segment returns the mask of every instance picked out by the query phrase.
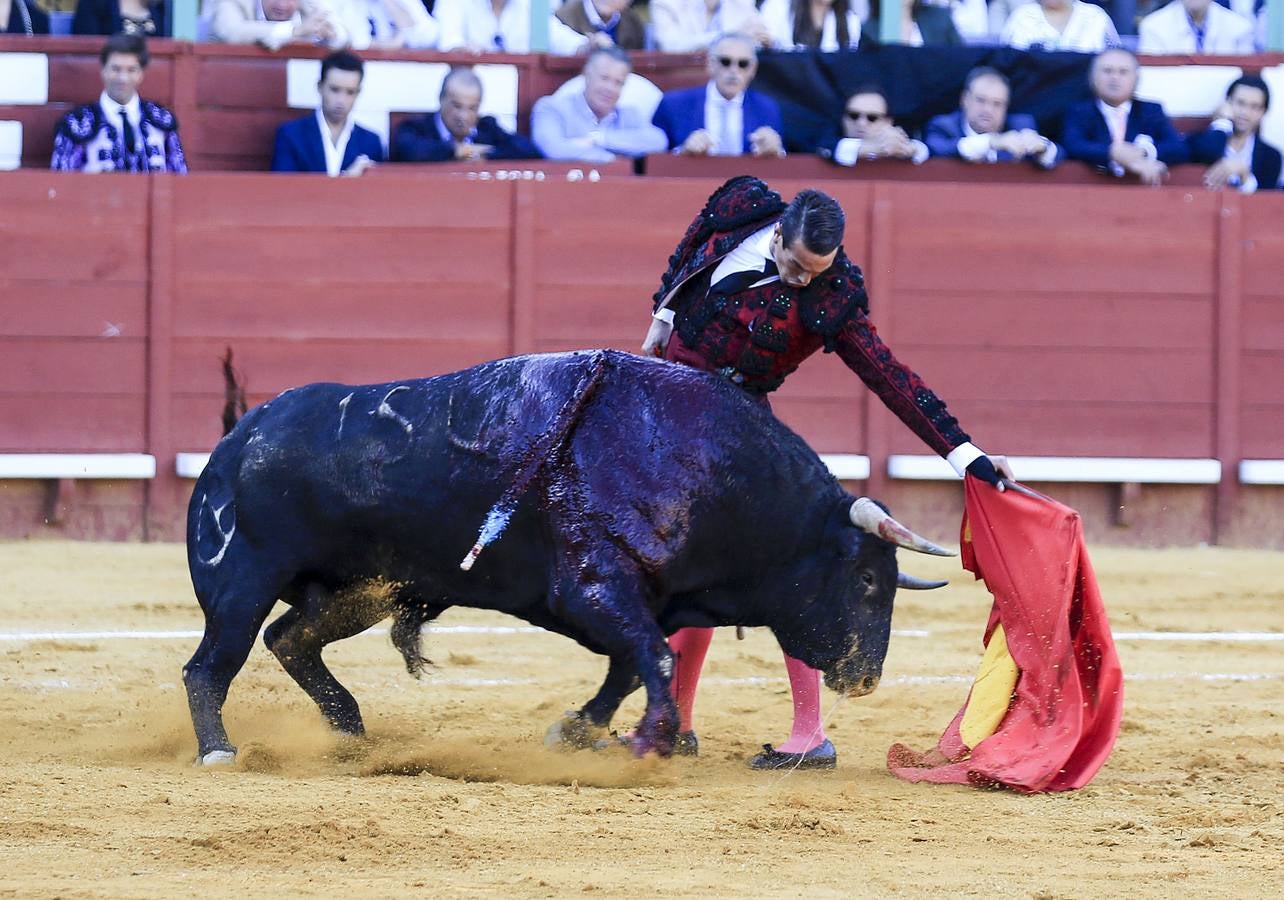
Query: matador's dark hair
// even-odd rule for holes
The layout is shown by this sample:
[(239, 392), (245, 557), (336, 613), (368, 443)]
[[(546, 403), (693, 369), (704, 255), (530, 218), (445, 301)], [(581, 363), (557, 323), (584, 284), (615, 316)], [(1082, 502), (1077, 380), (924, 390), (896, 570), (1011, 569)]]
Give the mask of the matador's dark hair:
[(837, 202), (831, 197), (817, 190), (807, 189), (798, 193), (788, 205), (780, 219), (781, 237), (786, 248), (800, 238), (808, 251), (818, 255), (827, 255), (837, 249), (842, 242), (845, 226), (845, 214)]

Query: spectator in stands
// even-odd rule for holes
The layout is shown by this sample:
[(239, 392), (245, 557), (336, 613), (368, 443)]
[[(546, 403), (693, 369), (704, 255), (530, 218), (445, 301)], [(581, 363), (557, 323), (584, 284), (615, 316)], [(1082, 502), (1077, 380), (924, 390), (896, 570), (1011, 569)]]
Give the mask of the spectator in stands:
[(1040, 0), (1036, 3), (1026, 3), (1013, 10), (1000, 35), (1001, 43), (1020, 49), (1036, 49), (1095, 53), (1119, 44), (1118, 34), (1110, 17), (1102, 8), (1079, 0)]
[(757, 56), (753, 40), (745, 35), (732, 34), (721, 37), (708, 52), (706, 68), (711, 79), (705, 86), (666, 93), (655, 111), (653, 121), (666, 135), (669, 148), (681, 154), (698, 156), (783, 155), (783, 120), (779, 106), (772, 98), (748, 89), (757, 71)]
[(1133, 99), (1138, 77), (1138, 64), (1135, 55), (1121, 48), (1113, 48), (1100, 54), (1094, 59), (1090, 72), (1090, 83), (1096, 99), (1072, 104), (1066, 112), (1062, 139), (1068, 156), (1102, 168), (1117, 176), (1132, 173), (1148, 184), (1157, 185), (1166, 177), (1168, 165), (1188, 161), (1188, 153), (1185, 142), (1159, 104)]
[(778, 50), (813, 49), (829, 52), (858, 46), (862, 23), (850, 6), (849, 0), (764, 0), (761, 6), (762, 20), (770, 35), (771, 46)]
[(503, 130), (493, 117), (479, 115), (484, 86), (471, 67), (454, 68), (442, 82), (438, 112), (406, 120), (397, 129), (392, 145), (392, 157), (395, 161), (424, 162), (536, 159), (543, 155), (530, 139)]
[(78, 107), (61, 119), (55, 137), (50, 168), (55, 170), (89, 172), (165, 172), (186, 173), (187, 168), (175, 117), (168, 109), (139, 97), (138, 93), (149, 58), (145, 40), (139, 35), (116, 34), (107, 39), (100, 53), (101, 71), (104, 90), (96, 102)]
[(341, 175), (358, 176), (385, 158), (379, 136), (355, 123), (351, 114), (362, 86), (364, 67), (361, 59), (348, 51), (336, 51), (322, 60), (318, 89), (321, 104), (314, 113), (281, 125), (277, 131), (271, 166), (271, 171), (325, 173), (332, 177)]
[[(990, 42), (990, 10), (985, 0), (954, 0), (954, 2), (946, 4), (950, 9), (952, 21), (963, 42), (967, 44), (977, 43), (982, 44)], [(993, 33), (997, 34), (998, 29)]]
[(49, 34), (49, 22), (47, 14), (40, 8), (34, 0), (0, 0), (0, 34), (22, 35)]
[(1142, 18), (1139, 29), (1140, 37), (1138, 51), (1144, 54), (1206, 54), (1247, 55), (1255, 52), (1252, 22), (1210, 0), (1171, 0), (1169, 4)]
[(1260, 124), (1269, 107), (1270, 93), (1267, 84), (1259, 76), (1243, 76), (1233, 81), (1228, 89), (1226, 102), (1218, 111), (1218, 115), (1206, 131), (1187, 137), (1192, 161), (1211, 164), (1204, 177), (1204, 183), (1211, 191), (1230, 187), (1245, 193), (1252, 193), (1259, 189), (1277, 189), (1281, 187), (1282, 161), (1280, 151), (1262, 140), (1259, 133)]
[[(440, 27), (438, 46), (441, 51), (466, 50), (476, 53), (490, 52), (525, 53), (530, 52), (530, 0), (436, 0), (432, 12)], [(549, 14), (549, 52), (570, 56), (586, 47), (586, 38)]]
[(614, 160), (617, 155), (636, 157), (665, 151), (666, 145), (664, 133), (649, 122), (644, 110), (618, 103), (620, 95), (632, 67), (628, 54), (616, 46), (594, 48), (587, 57), (583, 71), (586, 86), (582, 93), (558, 93), (537, 99), (532, 111), (532, 131), (535, 144), (547, 158), (605, 163)]
[(616, 46), (624, 50), (643, 50), (646, 44), (645, 26), (638, 14), (629, 8), (634, 0), (565, 0), (554, 16), (558, 21), (571, 30), (587, 38), (586, 46), (597, 47)]
[(429, 14), (420, 0), (329, 0), (336, 18), (351, 37), (351, 47), (359, 50), (368, 48), (389, 50), (406, 49), (431, 49), (437, 46), (440, 29), (436, 20)]
[[(928, 3), (923, 0), (902, 0), (902, 15), (898, 44), (912, 46), (961, 46), (963, 41), (954, 25), (950, 10), (943, 6)], [(871, 12), (861, 31), (861, 45), (866, 47), (881, 44), (879, 11), (877, 3), (871, 0)]]
[(169, 36), (171, 32), (167, 20), (167, 6), (165, 2), (150, 3), (145, 0), (78, 0), (71, 26), (72, 33), (79, 35), (109, 35), (119, 33), (139, 34), (145, 37)]
[(236, 44), (259, 44), (274, 51), (288, 44), (307, 44), (328, 46), (333, 49), (341, 49), (351, 44), (351, 36), (325, 0), (209, 0), (213, 5), (210, 17), (210, 35), (212, 40)]
[(740, 33), (751, 37), (761, 47), (770, 41), (770, 36), (752, 0), (651, 0), (650, 11), (655, 40), (658, 50), (673, 53), (682, 53), (706, 50), (721, 34)]
[(1054, 167), (1062, 155), (1061, 147), (1039, 133), (1033, 116), (1017, 113), (1009, 114), (1010, 88), (1007, 78), (991, 67), (976, 67), (967, 75), (958, 111), (937, 116), (930, 120), (924, 133), (925, 141), (933, 156), (960, 158), (974, 163), (991, 163), (1014, 160), (1028, 160), (1046, 169)]
[(846, 101), (841, 126), (841, 138), (836, 131), (823, 139), (817, 151), (819, 155), (843, 166), (854, 166), (862, 159), (889, 159), (908, 160), (917, 165), (925, 161), (929, 155), (928, 147), (921, 141), (910, 139), (903, 129), (896, 126), (890, 114), (886, 97), (881, 88), (874, 86), (865, 86), (856, 90)]

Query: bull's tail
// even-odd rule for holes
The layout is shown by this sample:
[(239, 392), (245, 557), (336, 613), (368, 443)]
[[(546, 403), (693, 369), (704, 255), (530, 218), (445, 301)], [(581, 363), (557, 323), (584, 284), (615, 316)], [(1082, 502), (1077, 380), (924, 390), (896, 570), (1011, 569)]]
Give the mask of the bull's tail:
[(232, 431), (240, 418), (247, 410), (246, 396), (243, 384), (243, 379), (233, 366), (232, 362), (233, 354), (229, 345), (222, 360), (222, 364), (225, 386), (225, 403), (222, 413), (223, 434), (225, 435)]
[(481, 527), (477, 541), (461, 561), (460, 568), (465, 571), (470, 570), (483, 549), (502, 534), (518, 504), (548, 462), (556, 459), (577, 426), (587, 405), (598, 390), (610, 365), (607, 353), (596, 353), (589, 369), (573, 393), (562, 406), (550, 427), (527, 447), (520, 462), (513, 482), (491, 509)]

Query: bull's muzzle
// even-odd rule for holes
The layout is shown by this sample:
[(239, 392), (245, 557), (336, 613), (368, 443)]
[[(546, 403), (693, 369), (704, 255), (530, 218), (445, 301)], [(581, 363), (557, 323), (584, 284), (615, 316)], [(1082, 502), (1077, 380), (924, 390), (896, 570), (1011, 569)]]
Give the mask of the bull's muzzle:
[(825, 672), (824, 679), (826, 686), (838, 693), (851, 697), (860, 697), (872, 693), (877, 687), (880, 681), (880, 676), (868, 674), (860, 675), (842, 675), (835, 671)]
[(922, 553), (941, 556), (952, 556), (956, 554), (915, 533), (897, 521), (873, 500), (866, 497), (860, 497), (855, 500), (849, 511), (849, 518), (853, 525), (879, 537), (888, 542), (907, 549)]

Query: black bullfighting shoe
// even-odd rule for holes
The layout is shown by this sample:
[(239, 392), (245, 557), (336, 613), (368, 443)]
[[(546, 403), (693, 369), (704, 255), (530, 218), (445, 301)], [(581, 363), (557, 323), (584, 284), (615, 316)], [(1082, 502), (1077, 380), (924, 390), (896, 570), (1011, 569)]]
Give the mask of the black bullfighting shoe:
[(827, 739), (820, 745), (808, 751), (800, 753), (789, 753), (776, 750), (771, 744), (764, 744), (761, 752), (749, 759), (747, 764), (751, 768), (759, 770), (804, 769), (815, 770), (832, 770), (836, 768), (837, 751), (832, 743)]

